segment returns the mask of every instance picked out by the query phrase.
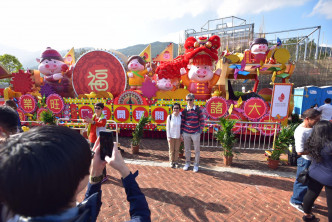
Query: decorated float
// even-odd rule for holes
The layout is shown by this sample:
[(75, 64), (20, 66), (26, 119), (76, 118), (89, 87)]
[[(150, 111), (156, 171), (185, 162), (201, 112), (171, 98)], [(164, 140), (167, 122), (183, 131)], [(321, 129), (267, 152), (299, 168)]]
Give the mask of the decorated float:
[[(117, 122), (120, 129), (129, 131), (133, 129), (142, 115), (152, 117), (152, 121), (144, 129), (152, 131), (165, 131), (166, 118), (171, 112), (170, 105), (178, 101), (185, 108), (185, 96), (192, 92), (197, 100), (195, 104), (203, 110), (207, 120), (216, 120), (225, 116), (242, 121), (263, 122), (285, 122), (291, 110), (291, 98), (292, 84), (288, 82), (296, 66), (289, 61), (289, 52), (279, 44), (269, 48), (266, 39), (257, 39), (252, 42), (249, 49), (242, 53), (219, 52), (220, 40), (219, 36), (189, 38), (184, 43), (185, 53), (173, 59), (173, 45), (171, 44), (153, 60), (151, 56), (151, 48), (150, 44), (140, 55), (134, 55), (129, 58), (116, 51), (93, 50), (83, 54), (75, 63), (74, 49), (70, 50), (63, 58), (55, 49), (48, 47), (37, 60), (39, 64), (38, 70), (28, 70), (10, 74), (4, 73), (1, 78), (11, 78), (11, 86), (3, 91), (4, 100), (13, 99), (17, 104), (21, 121), (39, 121), (41, 113), (46, 110), (51, 111), (58, 119), (58, 123), (69, 127), (80, 128), (85, 126), (77, 121), (93, 115), (93, 104), (100, 102), (105, 104), (104, 113), (108, 119)], [(256, 82), (251, 92), (235, 97), (231, 83), (232, 79), (247, 81), (252, 80)], [(271, 89), (263, 89), (261, 93), (257, 92), (259, 79), (263, 75), (271, 75)], [(271, 134), (270, 130), (262, 129), (256, 129), (265, 134)], [(274, 83), (276, 78), (282, 78), (281, 83)], [(240, 130), (239, 125), (233, 129), (237, 134)], [(210, 129), (207, 123), (205, 131)]]

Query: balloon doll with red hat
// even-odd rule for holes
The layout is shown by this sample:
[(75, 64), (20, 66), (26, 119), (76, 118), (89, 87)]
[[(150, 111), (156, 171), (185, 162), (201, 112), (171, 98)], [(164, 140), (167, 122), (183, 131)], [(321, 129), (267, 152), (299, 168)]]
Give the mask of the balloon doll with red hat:
[(180, 72), (183, 85), (187, 86), (188, 91), (194, 94), (196, 99), (203, 100), (209, 99), (211, 97), (211, 93), (212, 87), (218, 82), (221, 72), (220, 68), (213, 72), (214, 64), (218, 59), (218, 51), (217, 51), (220, 46), (220, 38), (217, 36), (212, 36), (208, 39), (207, 37), (200, 37), (198, 40), (193, 37), (188, 37), (184, 45), (185, 49), (185, 60), (189, 61), (187, 69), (181, 68)]

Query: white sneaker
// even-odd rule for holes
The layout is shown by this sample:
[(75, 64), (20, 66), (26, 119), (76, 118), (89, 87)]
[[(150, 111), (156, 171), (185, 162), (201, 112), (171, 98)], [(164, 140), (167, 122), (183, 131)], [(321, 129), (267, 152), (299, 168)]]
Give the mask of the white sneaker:
[(187, 162), (183, 168), (184, 171), (187, 171), (190, 166), (189, 162), (188, 164)]
[(298, 204), (292, 203), (291, 201), (289, 202), (291, 206), (292, 206), (299, 211), (303, 213), (304, 213), (303, 207), (302, 204)]
[(194, 166), (193, 169), (194, 174), (195, 173), (198, 172), (199, 167), (198, 166)]

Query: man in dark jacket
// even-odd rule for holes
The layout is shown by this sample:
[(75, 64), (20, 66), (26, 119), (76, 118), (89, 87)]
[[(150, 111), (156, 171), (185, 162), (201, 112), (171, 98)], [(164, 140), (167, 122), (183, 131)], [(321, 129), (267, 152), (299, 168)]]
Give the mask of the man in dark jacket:
[[(106, 157), (107, 162), (100, 160), (99, 139), (97, 140), (93, 150), (93, 158), (87, 141), (78, 133), (66, 127), (54, 126), (45, 126), (36, 128), (22, 134), (15, 135), (8, 139), (0, 151), (0, 202), (0, 221), (31, 221), (96, 221), (101, 205), (101, 192), (102, 171), (107, 163), (121, 174), (124, 187), (127, 195), (127, 199), (130, 203), (130, 213), (132, 221), (150, 221), (150, 211), (144, 195), (140, 190), (135, 180), (137, 173), (132, 174), (122, 158), (115, 143), (112, 158)], [(83, 202), (76, 205), (76, 195), (85, 188), (88, 183), (88, 188)]]

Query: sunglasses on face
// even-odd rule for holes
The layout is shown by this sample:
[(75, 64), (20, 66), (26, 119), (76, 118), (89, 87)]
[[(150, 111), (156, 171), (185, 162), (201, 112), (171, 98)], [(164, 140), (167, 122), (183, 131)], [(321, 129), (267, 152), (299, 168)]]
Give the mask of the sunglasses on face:
[(101, 108), (99, 107), (94, 107), (95, 110), (101, 110)]
[(186, 99), (186, 101), (193, 101), (193, 99)]

